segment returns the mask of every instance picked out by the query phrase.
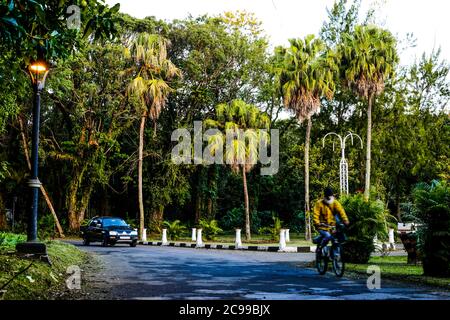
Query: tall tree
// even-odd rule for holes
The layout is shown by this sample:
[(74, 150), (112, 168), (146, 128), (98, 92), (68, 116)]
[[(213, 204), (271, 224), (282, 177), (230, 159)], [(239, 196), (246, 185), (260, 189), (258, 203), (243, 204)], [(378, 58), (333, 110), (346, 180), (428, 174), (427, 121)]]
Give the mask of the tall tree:
[(43, 148), (46, 152), (43, 160), (52, 165), (43, 169), (43, 174), (55, 171), (56, 167), (62, 165), (64, 169), (62, 176), (68, 176), (65, 192), (66, 208), (68, 212), (69, 228), (71, 232), (77, 232), (84, 218), (92, 193), (98, 185), (107, 185), (112, 172), (111, 163), (115, 157), (119, 153), (118, 138), (131, 124), (134, 119), (130, 111), (131, 105), (126, 102), (126, 90), (127, 80), (119, 76), (128, 62), (123, 57), (123, 46), (104, 43), (103, 45), (90, 45), (75, 56), (60, 64), (59, 68), (52, 73), (47, 86), (49, 90), (47, 103), (48, 107), (60, 112), (44, 113), (42, 133), (46, 138), (42, 139)]
[(368, 102), (367, 113), (366, 161), (364, 198), (368, 201), (370, 194), (371, 149), (372, 131), (372, 110), (375, 98), (383, 92), (386, 81), (393, 76), (395, 68), (399, 60), (396, 49), (396, 40), (388, 30), (382, 29), (375, 26), (356, 26), (354, 32), (342, 35), (342, 41), (338, 46), (338, 50), (341, 61), (341, 76), (345, 86), (361, 98), (365, 99)]
[[(210, 150), (213, 155), (216, 154), (218, 148), (223, 148), (223, 141), (227, 141), (225, 156), (225, 161), (231, 168), (233, 172), (242, 174), (244, 196), (245, 212), (245, 232), (247, 241), (251, 239), (250, 210), (248, 191), (247, 174), (256, 164), (258, 157), (258, 145), (259, 141), (268, 142), (268, 137), (267, 133), (259, 129), (268, 129), (270, 124), (270, 120), (266, 113), (261, 112), (255, 105), (248, 104), (241, 100), (237, 99), (228, 104), (219, 104), (216, 108), (216, 120), (208, 119), (204, 122), (206, 126), (219, 128), (223, 131), (220, 134), (211, 136), (209, 142), (211, 146)], [(231, 141), (228, 141), (227, 136), (232, 136)]]
[(319, 39), (315, 39), (314, 35), (309, 35), (304, 39), (290, 39), (290, 46), (286, 49), (278, 49), (277, 54), (282, 56), (284, 62), (279, 73), (279, 84), (284, 100), (284, 105), (289, 109), (293, 111), (300, 124), (306, 120), (307, 124), (306, 131), (304, 156), (305, 166), (305, 209), (306, 227), (305, 238), (311, 240), (310, 211), (309, 180), (309, 160), (310, 138), (312, 123), (312, 116), (320, 111), (322, 97), (329, 99), (334, 95), (335, 85), (334, 79), (336, 68), (336, 63), (334, 53), (326, 48), (323, 42)]
[(135, 76), (128, 86), (128, 91), (129, 95), (137, 98), (139, 107), (137, 111), (141, 120), (139, 134), (138, 165), (138, 198), (140, 219), (139, 228), (139, 234), (141, 238), (144, 230), (144, 218), (145, 220), (142, 179), (142, 166), (144, 150), (144, 136), (145, 124), (148, 117), (152, 120), (154, 125), (153, 136), (156, 137), (156, 124), (162, 110), (167, 102), (168, 96), (173, 90), (167, 82), (177, 76), (181, 76), (181, 72), (171, 61), (167, 56), (167, 52), (168, 40), (156, 34), (140, 33), (130, 46), (131, 55), (136, 65), (132, 68)]

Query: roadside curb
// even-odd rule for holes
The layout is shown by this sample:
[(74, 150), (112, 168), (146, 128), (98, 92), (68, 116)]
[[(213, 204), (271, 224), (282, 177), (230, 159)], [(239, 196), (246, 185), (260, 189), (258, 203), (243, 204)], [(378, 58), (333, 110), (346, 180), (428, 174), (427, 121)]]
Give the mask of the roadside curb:
[(308, 253), (315, 252), (316, 246), (287, 247), (281, 251), (278, 246), (266, 246), (248, 245), (240, 246), (232, 245), (210, 244), (206, 243), (198, 247), (195, 243), (183, 242), (169, 242), (164, 244), (160, 241), (138, 241), (138, 244), (143, 245), (155, 246), (176, 247), (188, 248), (203, 249), (229, 250), (257, 251), (273, 252), (282, 253)]

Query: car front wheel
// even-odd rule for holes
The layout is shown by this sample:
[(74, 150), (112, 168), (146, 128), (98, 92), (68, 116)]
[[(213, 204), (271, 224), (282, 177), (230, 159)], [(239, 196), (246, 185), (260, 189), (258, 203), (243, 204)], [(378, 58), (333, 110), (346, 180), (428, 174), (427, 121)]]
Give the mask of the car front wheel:
[(136, 247), (137, 243), (137, 241), (132, 241), (130, 244), (131, 247)]
[(102, 246), (107, 247), (109, 243), (107, 238), (104, 238), (102, 242)]
[(89, 246), (90, 242), (85, 236), (83, 239), (83, 245), (88, 246)]

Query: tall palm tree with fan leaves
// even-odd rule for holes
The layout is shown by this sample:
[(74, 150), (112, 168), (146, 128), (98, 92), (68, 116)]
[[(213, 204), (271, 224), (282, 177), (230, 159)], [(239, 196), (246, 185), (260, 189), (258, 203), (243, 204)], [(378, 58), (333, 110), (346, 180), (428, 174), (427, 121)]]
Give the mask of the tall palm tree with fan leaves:
[(348, 34), (344, 34), (338, 47), (338, 53), (341, 63), (341, 79), (343, 79), (345, 86), (361, 98), (367, 100), (367, 131), (365, 181), (364, 198), (368, 201), (370, 194), (371, 149), (372, 110), (376, 96), (380, 95), (384, 90), (385, 82), (394, 75), (395, 67), (399, 60), (396, 49), (396, 40), (389, 31), (375, 26), (356, 26), (354, 32)]
[(335, 76), (338, 70), (335, 51), (328, 50), (322, 40), (318, 39), (313, 35), (309, 35), (302, 39), (289, 39), (290, 45), (288, 48), (277, 48), (276, 52), (278, 83), (283, 99), (285, 107), (294, 112), (297, 119), (300, 123), (307, 122), (306, 131), (304, 157), (305, 167), (305, 224), (306, 228), (305, 233), (306, 240), (311, 240), (310, 210), (309, 181), (309, 158), (310, 138), (313, 115), (320, 111), (321, 101), (324, 98), (331, 99), (335, 90)]
[(141, 33), (134, 39), (129, 47), (129, 53), (134, 62), (131, 71), (134, 75), (133, 79), (130, 83), (127, 91), (129, 96), (137, 99), (137, 112), (140, 117), (139, 143), (138, 156), (138, 197), (140, 217), (139, 234), (141, 238), (144, 230), (144, 212), (143, 197), (142, 174), (143, 153), (144, 145), (144, 131), (147, 118), (150, 118), (153, 122), (153, 137), (156, 137), (156, 124), (161, 112), (165, 105), (169, 95), (173, 90), (169, 85), (169, 81), (178, 76), (181, 76), (181, 71), (167, 58), (167, 48), (170, 41), (156, 34)]
[[(239, 99), (230, 102), (217, 105), (215, 109), (216, 114), (215, 119), (208, 119), (204, 122), (206, 127), (219, 129), (220, 133), (210, 136), (208, 140), (209, 150), (213, 156), (218, 150), (223, 148), (223, 140), (230, 143), (226, 148), (224, 156), (226, 162), (231, 168), (233, 173), (242, 173), (245, 210), (245, 235), (247, 240), (251, 240), (250, 212), (247, 179), (247, 173), (250, 172), (257, 162), (259, 151), (259, 143), (268, 143), (269, 137), (267, 131), (270, 125), (270, 119), (267, 114), (262, 112), (254, 105), (249, 104)], [(233, 138), (227, 141), (227, 132)]]

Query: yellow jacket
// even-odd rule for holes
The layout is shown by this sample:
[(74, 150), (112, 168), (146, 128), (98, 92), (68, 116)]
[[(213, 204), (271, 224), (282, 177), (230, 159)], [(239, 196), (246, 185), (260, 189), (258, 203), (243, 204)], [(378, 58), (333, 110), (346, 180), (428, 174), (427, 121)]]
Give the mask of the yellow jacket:
[(345, 222), (349, 221), (347, 216), (342, 206), (336, 199), (329, 205), (325, 204), (323, 199), (316, 202), (314, 209), (313, 219), (313, 223), (316, 228), (317, 229), (329, 231), (330, 229), (329, 227), (319, 226), (322, 223), (334, 226), (336, 225), (336, 221), (334, 215), (338, 214), (341, 220)]

